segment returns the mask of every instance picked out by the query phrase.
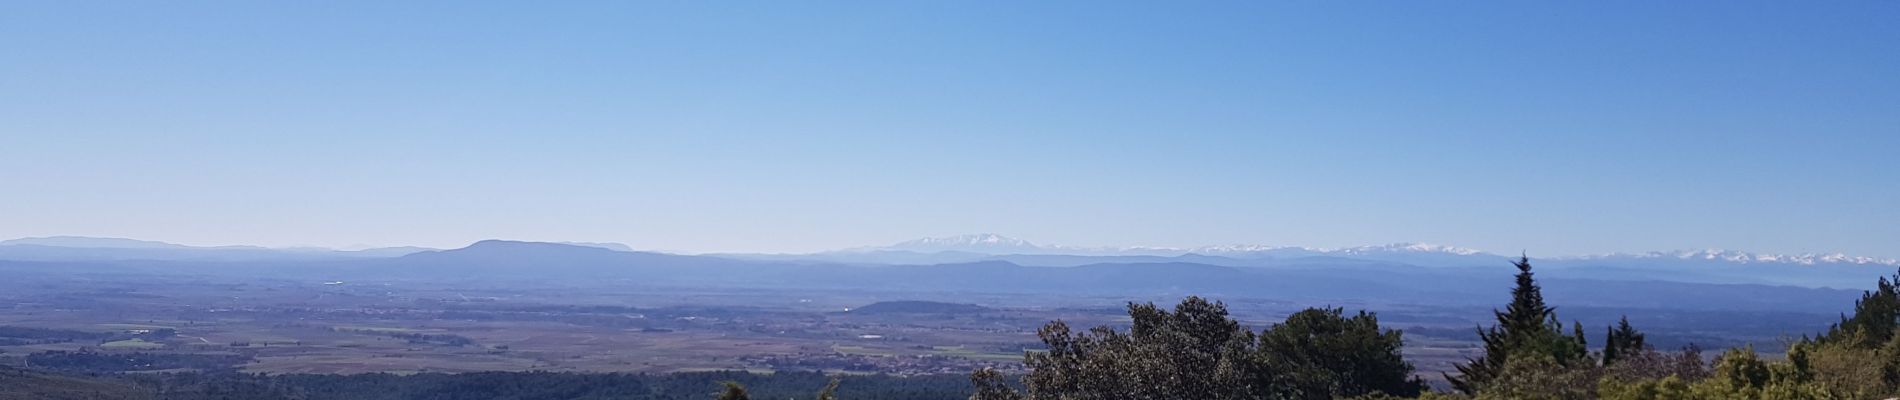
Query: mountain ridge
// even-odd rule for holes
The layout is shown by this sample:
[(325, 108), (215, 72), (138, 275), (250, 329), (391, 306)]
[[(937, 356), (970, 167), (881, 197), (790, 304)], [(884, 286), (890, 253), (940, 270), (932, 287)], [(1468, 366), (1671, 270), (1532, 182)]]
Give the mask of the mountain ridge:
[[(714, 253), (701, 255), (737, 259), (874, 264), (935, 264), (989, 260), (1031, 261), (1031, 265), (1068, 266), (1100, 262), (1165, 262), (1171, 259), (1190, 259), (1222, 265), (1254, 265), (1266, 260), (1286, 260), (1314, 257), (1330, 257), (1431, 266), (1484, 266), (1512, 257), (1462, 247), (1416, 242), (1334, 248), (1236, 244), (1180, 248), (1155, 246), (1112, 246), (1092, 247), (1042, 244), (993, 233), (984, 233), (915, 239), (886, 245), (797, 254)], [(122, 260), (269, 260), (337, 258), (383, 258), (445, 250), (417, 247), (389, 247), (348, 250), (309, 247), (277, 248), (245, 245), (194, 246), (138, 239), (77, 236), (47, 236), (0, 240), (0, 259), (34, 261)], [(1715, 249), (1687, 250), (1544, 257), (1538, 258), (1566, 265), (1613, 265), (1662, 264), (1707, 265), (1877, 266), (1900, 267), (1900, 259), (1848, 255), (1843, 253), (1777, 254)], [(552, 243), (629, 253), (676, 254), (641, 250), (615, 242), (551, 242), (497, 241), (520, 243)]]
[[(858, 247), (809, 254), (838, 254), (909, 251), (922, 253), (957, 252), (995, 255), (1166, 256), (1202, 255), (1248, 257), (1361, 256), (1380, 254), (1425, 254), (1482, 257), (1510, 257), (1475, 249), (1422, 242), (1407, 242), (1334, 248), (1248, 244), (1215, 245), (1194, 247), (1134, 246), (1105, 246), (1097, 247), (1039, 244), (1029, 241), (992, 233), (982, 233), (915, 239), (885, 246)], [(1656, 251), (1641, 253), (1616, 253), (1542, 257), (1554, 260), (1582, 261), (1624, 259), (1667, 259), (1721, 261), (1736, 263), (1772, 263), (1806, 265), (1831, 264), (1880, 265), (1900, 267), (1900, 259), (1849, 255), (1842, 253), (1811, 253), (1777, 254), (1715, 249)]]

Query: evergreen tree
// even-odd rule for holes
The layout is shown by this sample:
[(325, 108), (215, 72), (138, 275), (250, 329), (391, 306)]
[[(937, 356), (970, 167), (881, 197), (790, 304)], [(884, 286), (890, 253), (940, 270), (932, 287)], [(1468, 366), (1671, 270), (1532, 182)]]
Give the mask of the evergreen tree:
[(1575, 349), (1582, 349), (1582, 353), (1584, 357), (1588, 357), (1587, 344), (1586, 336), (1583, 329), (1583, 324), (1579, 321), (1573, 320), (1572, 326), (1573, 330), (1572, 336), (1571, 338), (1575, 345)]
[(1395, 330), (1380, 331), (1376, 315), (1362, 311), (1351, 317), (1346, 317), (1341, 308), (1309, 309), (1296, 313), (1260, 334), (1259, 347), (1268, 371), (1279, 377), (1276, 381), (1283, 383), (1296, 398), (1315, 399), (1329, 399), (1381, 394), (1415, 398), (1425, 387), (1424, 383), (1413, 376), (1414, 366), (1402, 358), (1401, 349), (1403, 345), (1402, 332)]
[(1831, 327), (1828, 332), (1817, 338), (1817, 342), (1835, 344), (1841, 344), (1857, 348), (1878, 348), (1895, 337), (1896, 318), (1900, 318), (1900, 272), (1891, 278), (1885, 277), (1878, 279), (1876, 290), (1864, 292), (1861, 299), (1856, 301), (1853, 316), (1843, 316), (1841, 322)]
[(1621, 359), (1647, 350), (1644, 334), (1636, 330), (1629, 322), (1627, 316), (1623, 316), (1615, 327), (1607, 328), (1606, 342), (1603, 352), (1602, 361), (1605, 366), (1611, 365)]
[(736, 382), (730, 381), (723, 382), (724, 390), (715, 400), (749, 400), (749, 396), (743, 386)]
[(1512, 300), (1503, 311), (1493, 311), (1498, 324), (1488, 328), (1480, 328), (1478, 332), (1485, 348), (1485, 354), (1456, 367), (1458, 375), (1445, 374), (1446, 379), (1458, 390), (1467, 394), (1475, 394), (1481, 386), (1498, 377), (1511, 357), (1548, 358), (1558, 366), (1565, 367), (1582, 364), (1589, 359), (1580, 326), (1571, 337), (1564, 337), (1562, 324), (1557, 320), (1554, 308), (1547, 306), (1531, 271), (1532, 267), (1526, 255), (1513, 263), (1519, 272), (1516, 276), (1516, 285), (1512, 290)]
[(978, 400), (1056, 399), (1328, 399), (1367, 395), (1417, 396), (1425, 386), (1411, 375), (1414, 367), (1402, 358), (1402, 332), (1380, 330), (1375, 315), (1363, 312), (1348, 318), (1341, 309), (1308, 309), (1288, 317), (1285, 322), (1256, 334), (1229, 317), (1224, 304), (1190, 296), (1170, 312), (1150, 304), (1130, 304), (1128, 311), (1133, 323), (1125, 334), (1103, 325), (1077, 334), (1061, 321), (1053, 321), (1038, 332), (1048, 350), (1025, 355), (1025, 364), (1031, 372), (1023, 378), (1028, 393), (1018, 394), (1009, 388), (995, 371), (981, 370), (971, 375)]
[(1129, 304), (1128, 312), (1132, 320), (1127, 334), (1106, 327), (1097, 327), (1080, 334), (1071, 333), (1068, 326), (1060, 321), (1053, 322), (1041, 329), (1039, 335), (1049, 350), (1027, 355), (1024, 363), (1033, 370), (1025, 379), (1031, 398), (1043, 398), (1057, 395), (1086, 398), (1179, 398), (1202, 399), (1244, 397), (1248, 387), (1216, 380), (1253, 376), (1245, 359), (1251, 352), (1254, 335), (1229, 317), (1225, 305), (1190, 296), (1170, 312), (1151, 304)]

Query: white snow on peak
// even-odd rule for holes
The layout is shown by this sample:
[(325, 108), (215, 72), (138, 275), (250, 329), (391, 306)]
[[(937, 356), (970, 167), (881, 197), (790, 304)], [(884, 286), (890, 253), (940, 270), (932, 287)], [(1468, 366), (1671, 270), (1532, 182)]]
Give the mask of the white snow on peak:
[(1331, 252), (1347, 254), (1381, 253), (1400, 252), (1438, 253), (1444, 253), (1458, 255), (1477, 255), (1485, 253), (1478, 250), (1453, 246), (1411, 242), (1372, 246), (1363, 246), (1336, 250)]
[(924, 251), (958, 250), (967, 251), (998, 251), (1022, 253), (1096, 255), (1144, 255), (1225, 254), (1279, 252), (1302, 252), (1345, 255), (1385, 253), (1436, 253), (1456, 255), (1480, 255), (1485, 253), (1478, 250), (1452, 246), (1413, 242), (1343, 248), (1322, 248), (1249, 244), (1236, 244), (1193, 247), (1189, 248), (1157, 246), (1103, 246), (1095, 247), (1052, 245), (1039, 245), (1028, 241), (990, 233), (985, 233), (915, 239), (876, 249)]
[(1258, 252), (1281, 250), (1304, 250), (1313, 251), (1314, 249), (1301, 247), (1285, 246), (1260, 245), (1256, 244), (1233, 244), (1231, 245), (1220, 245), (1199, 247), (1191, 249), (1191, 252), (1207, 254), (1214, 253), (1235, 253)]
[(1479, 250), (1460, 247), (1424, 243), (1408, 242), (1382, 245), (1375, 245), (1340, 248), (1323, 248), (1292, 246), (1244, 245), (1207, 246), (1193, 249), (1193, 252), (1210, 254), (1285, 251), (1301, 251), (1327, 254), (1346, 255), (1407, 252), (1412, 253), (1441, 253), (1457, 255), (1480, 255), (1485, 253)]
[(1574, 257), (1572, 259), (1600, 259), (1629, 258), (1648, 259), (1669, 258), (1685, 260), (1694, 260), (1717, 261), (1736, 263), (1770, 263), (1807, 265), (1828, 264), (1846, 264), (1900, 266), (1900, 260), (1889, 258), (1882, 258), (1859, 256), (1852, 256), (1840, 253), (1768, 254), (1719, 249), (1701, 249), (1697, 250), (1683, 250), (1664, 252), (1652, 252), (1637, 254), (1627, 254), (1623, 253)]
[(934, 246), (977, 245), (995, 245), (1017, 247), (1035, 247), (1036, 245), (1028, 241), (995, 234), (985, 233), (983, 234), (971, 234), (941, 237), (924, 238), (898, 243), (895, 247), (923, 245)]
[[(1136, 255), (1173, 256), (1190, 254), (1256, 256), (1266, 254), (1278, 256), (1323, 255), (1348, 256), (1398, 256), (1404, 254), (1437, 254), (1457, 256), (1480, 256), (1490, 254), (1476, 249), (1428, 243), (1411, 242), (1339, 248), (1323, 248), (1250, 244), (1239, 244), (1193, 247), (1137, 246), (1106, 246), (1094, 247), (1051, 245), (1040, 245), (1024, 240), (991, 233), (983, 233), (919, 239), (884, 247), (863, 248), (857, 250), (902, 250), (927, 252), (942, 251), (963, 251), (996, 254)], [(1615, 259), (1662, 259), (1695, 260), (1734, 263), (1795, 264), (1803, 265), (1844, 264), (1900, 266), (1900, 259), (1854, 256), (1838, 253), (1769, 254), (1717, 249), (1698, 249), (1634, 254), (1627, 253), (1558, 257), (1550, 258), (1574, 260)]]

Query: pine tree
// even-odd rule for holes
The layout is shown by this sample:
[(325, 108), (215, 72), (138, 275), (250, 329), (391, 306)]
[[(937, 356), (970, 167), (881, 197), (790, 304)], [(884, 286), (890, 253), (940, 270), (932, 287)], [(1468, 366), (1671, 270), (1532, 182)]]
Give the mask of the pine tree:
[(723, 382), (724, 390), (715, 400), (749, 400), (749, 396), (745, 388), (736, 382), (729, 381)]
[(1623, 358), (1634, 355), (1647, 349), (1645, 342), (1644, 334), (1635, 330), (1624, 315), (1615, 327), (1607, 329), (1606, 341), (1603, 353), (1602, 361), (1605, 366), (1613, 364)]
[(1498, 324), (1488, 328), (1480, 328), (1478, 332), (1485, 347), (1485, 354), (1456, 367), (1459, 375), (1444, 374), (1445, 378), (1458, 390), (1467, 394), (1476, 394), (1479, 389), (1502, 373), (1508, 360), (1514, 357), (1548, 358), (1558, 366), (1567, 367), (1587, 361), (1588, 356), (1580, 326), (1567, 338), (1563, 333), (1563, 324), (1556, 318), (1555, 309), (1545, 304), (1539, 284), (1534, 279), (1528, 257), (1523, 256), (1513, 264), (1520, 271), (1516, 276), (1516, 285), (1512, 290), (1512, 300), (1503, 311), (1494, 311)]
[(1575, 345), (1575, 348), (1584, 349), (1588, 348), (1586, 336), (1583, 330), (1583, 324), (1579, 321), (1573, 320), (1572, 326), (1573, 330), (1571, 338)]
[(1862, 298), (1856, 301), (1854, 313), (1851, 317), (1843, 315), (1841, 322), (1831, 327), (1827, 333), (1817, 338), (1816, 342), (1827, 343), (1838, 343), (1858, 348), (1876, 348), (1887, 342), (1895, 336), (1896, 319), (1900, 317), (1900, 272), (1890, 279), (1886, 277), (1879, 278), (1876, 290), (1864, 292)]

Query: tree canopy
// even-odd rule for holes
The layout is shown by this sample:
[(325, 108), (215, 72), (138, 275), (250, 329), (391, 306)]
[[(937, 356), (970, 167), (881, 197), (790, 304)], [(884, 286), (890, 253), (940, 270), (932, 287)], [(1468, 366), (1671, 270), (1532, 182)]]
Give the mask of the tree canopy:
[(1614, 364), (1626, 355), (1635, 354), (1647, 349), (1644, 335), (1633, 327), (1626, 316), (1619, 319), (1616, 326), (1607, 330), (1605, 344), (1602, 354), (1602, 362), (1606, 365)]
[(1077, 334), (1063, 321), (1053, 321), (1038, 332), (1048, 351), (1027, 354), (1024, 361), (1032, 371), (1021, 379), (1028, 392), (1022, 395), (1008, 388), (993, 371), (978, 371), (972, 378), (979, 386), (975, 399), (994, 400), (1022, 398), (1039, 399), (1324, 399), (1374, 394), (1416, 396), (1425, 385), (1412, 376), (1413, 367), (1401, 355), (1402, 332), (1381, 330), (1374, 315), (1362, 311), (1348, 318), (1340, 308), (1304, 310), (1257, 334), (1230, 317), (1224, 304), (1190, 296), (1169, 311), (1151, 304), (1130, 304), (1127, 311), (1132, 320), (1126, 333), (1102, 325)]
[(1445, 376), (1455, 389), (1466, 394), (1474, 394), (1482, 387), (1499, 376), (1512, 358), (1521, 357), (1537, 359), (1545, 359), (1556, 366), (1565, 367), (1592, 363), (1580, 325), (1573, 327), (1574, 333), (1568, 337), (1563, 334), (1564, 324), (1558, 320), (1554, 309), (1545, 303), (1541, 288), (1534, 278), (1529, 260), (1526, 256), (1513, 263), (1519, 272), (1516, 276), (1516, 286), (1511, 290), (1512, 300), (1503, 311), (1494, 311), (1497, 324), (1488, 328), (1480, 328), (1478, 332), (1486, 353), (1456, 367), (1459, 374)]
[(1342, 308), (1308, 308), (1256, 333), (1229, 316), (1225, 304), (1190, 296), (1170, 310), (1147, 304), (1129, 304), (1130, 324), (1125, 332), (1105, 325), (1077, 333), (1059, 319), (1043, 327), (1038, 334), (1049, 350), (1025, 355), (1030, 372), (1021, 378), (1023, 392), (993, 369), (972, 374), (976, 400), (1060, 399), (1378, 399), (1415, 397), (1437, 399), (1683, 399), (1687, 400), (1754, 399), (1783, 400), (1889, 398), (1900, 392), (1900, 287), (1900, 275), (1882, 279), (1856, 303), (1855, 312), (1814, 339), (1794, 339), (1784, 360), (1765, 359), (1748, 346), (1726, 350), (1710, 366), (1694, 344), (1669, 354), (1655, 349), (1626, 316), (1606, 328), (1601, 351), (1591, 352), (1581, 323), (1561, 324), (1554, 308), (1546, 303), (1527, 256), (1513, 262), (1518, 271), (1510, 303), (1493, 313), (1497, 324), (1478, 329), (1486, 353), (1457, 366), (1459, 373), (1445, 376), (1456, 392), (1428, 392), (1401, 353), (1402, 332), (1380, 328), (1375, 314), (1362, 311), (1348, 315)]

